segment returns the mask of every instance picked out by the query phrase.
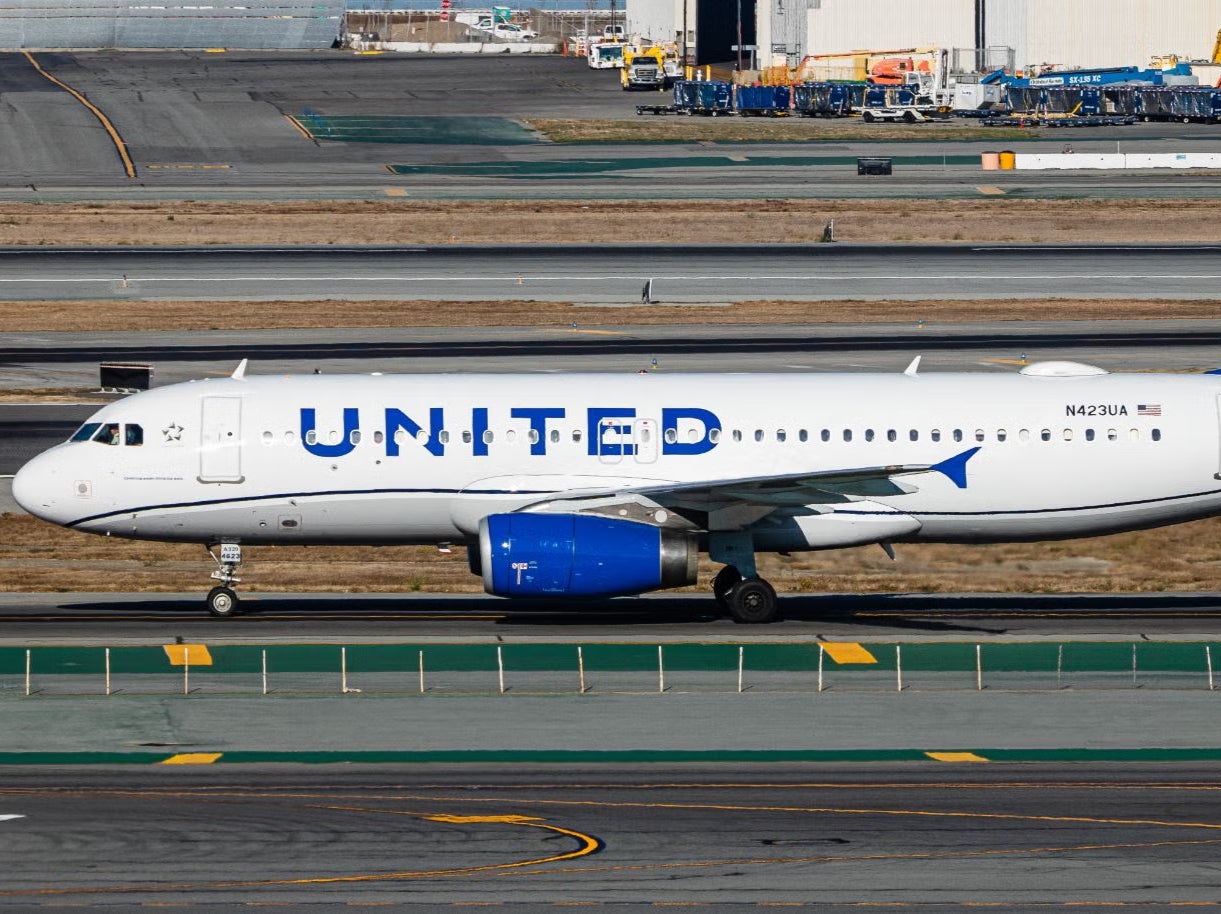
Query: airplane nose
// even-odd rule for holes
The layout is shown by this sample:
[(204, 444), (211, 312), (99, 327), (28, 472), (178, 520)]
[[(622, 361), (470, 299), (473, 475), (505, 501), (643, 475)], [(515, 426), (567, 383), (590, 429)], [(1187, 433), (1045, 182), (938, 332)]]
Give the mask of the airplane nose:
[(15, 475), (12, 482), (12, 496), (19, 506), (30, 514), (48, 520), (54, 520), (53, 514), (57, 496), (57, 473), (47, 455), (40, 455), (27, 462)]

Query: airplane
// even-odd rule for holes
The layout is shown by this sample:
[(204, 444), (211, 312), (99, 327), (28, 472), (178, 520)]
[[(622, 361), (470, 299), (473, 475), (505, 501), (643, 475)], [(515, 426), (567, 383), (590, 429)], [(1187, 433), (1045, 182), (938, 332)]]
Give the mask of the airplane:
[(102, 407), (65, 442), (32, 459), (15, 475), (12, 494), (27, 512), (72, 530), (135, 539), (201, 543), (217, 564), (206, 606), (214, 617), (235, 615), (243, 545), (464, 544), (471, 568), (492, 595), (521, 599), (611, 597), (693, 585), (700, 553), (723, 565), (711, 587), (721, 609), (738, 623), (769, 623), (781, 615), (775, 589), (757, 573), (755, 555), (879, 544), (893, 558), (893, 544), (915, 542), (973, 543), (1067, 539), (1164, 525), (1221, 514), (1221, 380), (1211, 375), (1121, 374), (1074, 362), (1037, 362), (1008, 373), (920, 373), (918, 356), (902, 373), (501, 374), (247, 376), (245, 360), (231, 376), (156, 387)]

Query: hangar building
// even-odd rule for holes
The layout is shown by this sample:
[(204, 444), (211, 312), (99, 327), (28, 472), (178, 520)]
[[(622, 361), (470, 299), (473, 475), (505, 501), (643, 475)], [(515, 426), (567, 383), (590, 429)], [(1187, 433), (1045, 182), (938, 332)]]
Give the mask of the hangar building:
[(126, 0), (23, 0), (17, 3), (0, 5), (0, 48), (196, 48), (273, 49), (330, 47), (340, 32), (345, 0)]

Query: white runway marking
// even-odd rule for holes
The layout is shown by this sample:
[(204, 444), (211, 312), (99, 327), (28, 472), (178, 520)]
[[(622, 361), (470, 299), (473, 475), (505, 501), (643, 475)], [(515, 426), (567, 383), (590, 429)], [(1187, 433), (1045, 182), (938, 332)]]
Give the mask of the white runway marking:
[(16, 814), (0, 814), (0, 822), (11, 820), (20, 819), (26, 817), (24, 815)]
[[(1041, 275), (1021, 274), (1007, 275), (983, 272), (979, 274), (914, 275), (910, 274), (891, 275), (875, 273), (862, 274), (690, 275), (673, 275), (654, 277), (658, 279), (685, 281), (860, 281), (894, 281), (917, 282), (965, 280), (1062, 282), (1068, 280), (1221, 280), (1221, 274), (1072, 274), (1068, 273)], [(589, 281), (637, 281), (636, 277), (619, 274), (604, 276), (574, 273), (545, 275), (514, 274), (510, 276), (358, 276), (346, 275), (324, 276), (303, 275), (293, 276), (146, 277), (128, 274), (127, 282), (158, 283), (315, 282), (407, 282), (516, 283), (519, 278), (527, 282), (571, 281), (574, 277)], [(73, 277), (0, 277), (0, 283), (59, 283), (63, 284), (108, 283), (117, 281), (115, 276), (74, 278)]]

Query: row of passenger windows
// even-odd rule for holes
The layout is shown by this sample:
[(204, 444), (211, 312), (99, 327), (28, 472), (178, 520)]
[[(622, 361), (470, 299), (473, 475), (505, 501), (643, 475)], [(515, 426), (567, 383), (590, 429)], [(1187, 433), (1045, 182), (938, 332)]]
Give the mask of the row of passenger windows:
[[(971, 435), (961, 429), (946, 430), (933, 429), (928, 432), (928, 440), (934, 442), (949, 441), (1004, 442), (1014, 437), (1024, 442), (1037, 439), (1046, 442), (1057, 438), (1072, 442), (1077, 432), (1070, 427), (1057, 431), (1045, 428), (1035, 432), (1024, 428), (1011, 435), (1007, 429), (986, 430), (977, 428)], [(884, 440), (895, 443), (902, 436), (895, 428), (879, 432), (865, 428), (859, 435), (852, 429), (833, 430), (823, 428), (818, 434), (818, 441), (829, 442), (836, 438), (844, 442)], [(1103, 440), (1118, 441), (1124, 436), (1122, 430), (1085, 428), (1081, 433), (1085, 441)], [(783, 443), (791, 439), (786, 429), (767, 431), (756, 428), (751, 436), (755, 442), (775, 441)], [(650, 442), (651, 430), (647, 428), (636, 429), (636, 440), (644, 445)], [(679, 440), (678, 429), (670, 428), (664, 431), (665, 442), (673, 444)], [(537, 429), (530, 429), (520, 437), (535, 445), (540, 439)], [(1143, 434), (1141, 429), (1129, 428), (1126, 433), (1127, 441), (1141, 441)], [(733, 429), (729, 436), (733, 442), (751, 440), (741, 429)], [(811, 432), (800, 428), (794, 438), (803, 443), (811, 441)], [(920, 430), (908, 429), (906, 435), (907, 441), (918, 442), (922, 439)], [(320, 437), (316, 431), (311, 430), (305, 434), (306, 444), (317, 444)], [(410, 437), (405, 430), (399, 429), (394, 436), (396, 443), (406, 443)], [(340, 441), (340, 431), (332, 430), (326, 436), (326, 443), (335, 444)], [(1155, 442), (1163, 440), (1160, 428), (1148, 429), (1148, 437)], [(350, 443), (356, 446), (362, 439), (361, 430), (352, 430), (349, 435)], [(441, 429), (437, 437), (441, 444), (450, 444), (451, 432)], [(557, 444), (561, 441), (561, 432), (553, 428), (548, 434), (550, 443)], [(721, 429), (712, 429), (707, 437), (716, 444), (722, 440)], [(492, 443), (496, 436), (492, 430), (484, 430), (481, 436), (484, 443)], [(263, 431), (262, 442), (272, 444), (276, 436), (272, 431)], [(504, 439), (511, 443), (518, 439), (518, 433), (511, 429), (504, 433)], [(384, 444), (384, 432), (375, 430), (372, 437), (375, 444)], [(464, 429), (460, 434), (461, 442), (472, 443), (472, 432)], [(699, 433), (691, 428), (684, 437), (691, 442), (699, 440)], [(571, 433), (572, 442), (579, 442), (584, 438), (581, 430), (574, 429)], [(427, 442), (430, 433), (422, 430), (414, 438), (420, 442)], [(286, 444), (295, 441), (295, 434), (289, 430), (282, 435)]]

